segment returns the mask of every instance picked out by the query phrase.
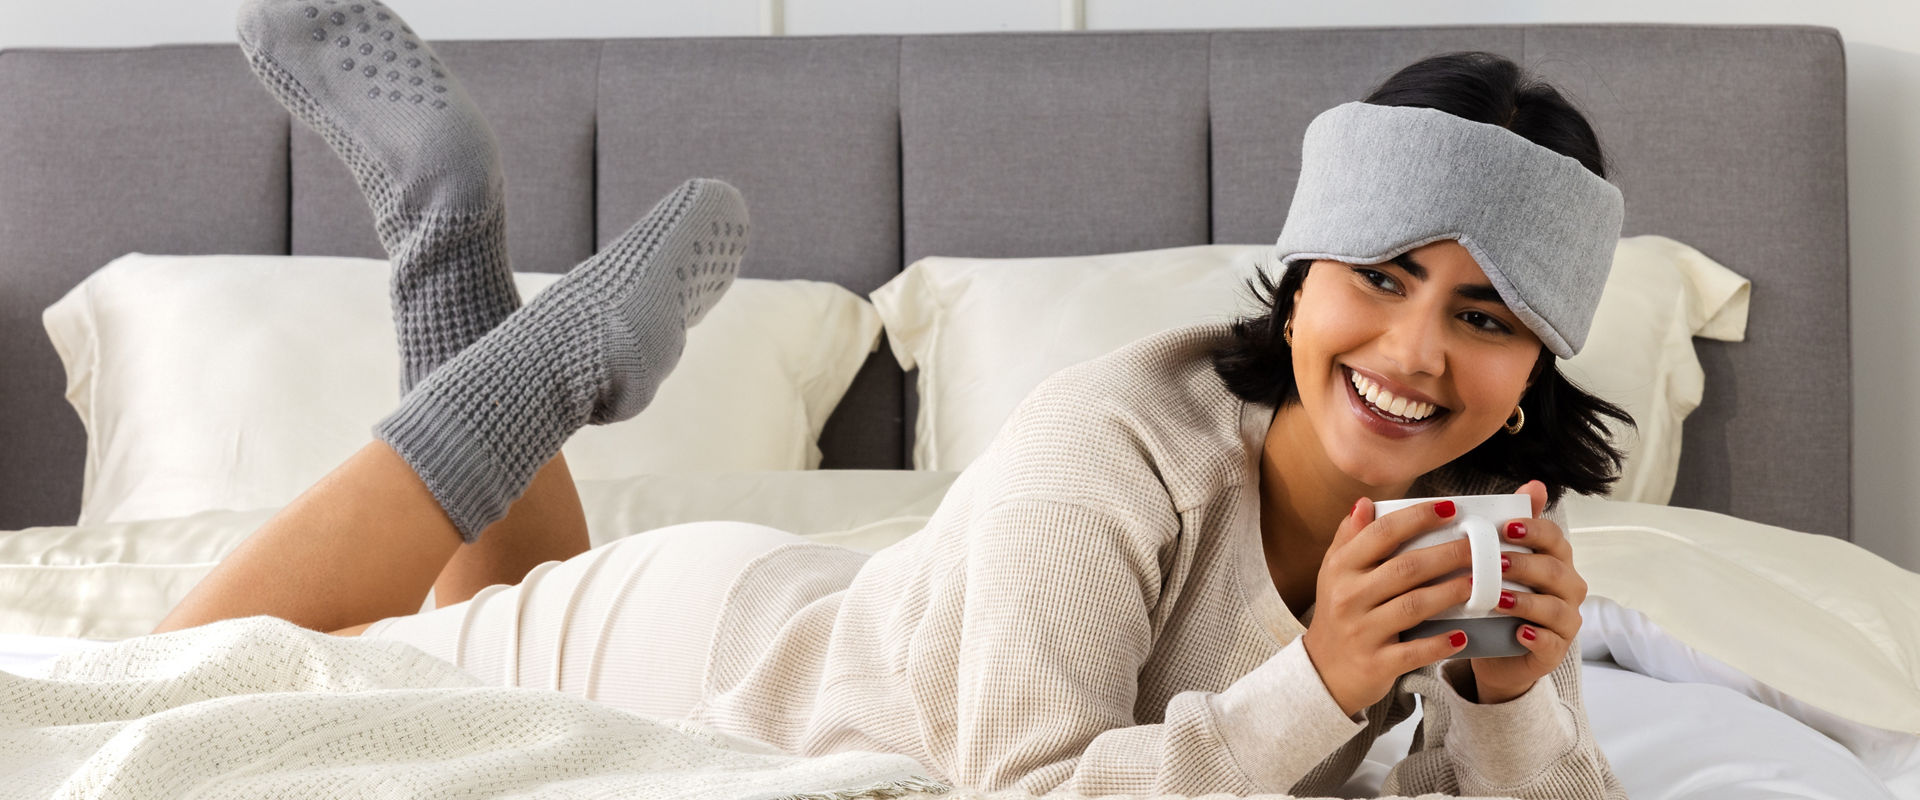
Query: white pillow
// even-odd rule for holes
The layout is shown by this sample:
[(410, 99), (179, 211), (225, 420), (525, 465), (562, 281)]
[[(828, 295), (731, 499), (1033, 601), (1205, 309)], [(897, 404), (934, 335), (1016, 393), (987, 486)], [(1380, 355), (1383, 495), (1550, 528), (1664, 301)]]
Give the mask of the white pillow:
[[(131, 254), (103, 267), (46, 310), (42, 319), (68, 371), (68, 396), (88, 434), (80, 524), (180, 516), (207, 509), (256, 509), (283, 505), (370, 440), (370, 428), (398, 403), (398, 357), (389, 308), (387, 263), (370, 259), (264, 256), (157, 256)], [(830, 282), (741, 280), (688, 336), (684, 355), (645, 412), (621, 424), (587, 427), (564, 447), (571, 473), (581, 480), (664, 472), (813, 469), (819, 465), (819, 431), (878, 340), (879, 320), (865, 300)], [(515, 274), (520, 295), (531, 298), (559, 275)]]
[[(961, 470), (982, 452), (1021, 399), (1050, 373), (1167, 329), (1255, 313), (1245, 284), (1273, 253), (1270, 245), (1206, 245), (1141, 252), (1061, 258), (991, 259), (930, 257), (920, 260), (871, 295), (902, 369), (919, 368), (914, 464), (918, 469)], [(1687, 246), (1659, 236), (1623, 238), (1584, 352), (1561, 365), (1574, 381), (1629, 411), (1640, 426), (1641, 436), (1619, 438), (1629, 453), (1613, 497), (1662, 504), (1670, 498), (1679, 459), (1681, 421), (1698, 405), (1705, 378), (1691, 347), (1693, 335), (1737, 341), (1743, 335), (1747, 309), (1747, 281)]]

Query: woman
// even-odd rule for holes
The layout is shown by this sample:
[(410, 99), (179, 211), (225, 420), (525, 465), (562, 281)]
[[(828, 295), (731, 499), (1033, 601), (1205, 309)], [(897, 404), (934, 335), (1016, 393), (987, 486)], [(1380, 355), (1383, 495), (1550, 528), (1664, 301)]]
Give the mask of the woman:
[[(637, 414), (678, 356), (682, 334), (730, 283), (746, 236), (745, 207), (724, 183), (689, 181), (612, 245), (517, 311), (503, 253), (498, 166), (491, 136), (461, 87), (385, 5), (252, 0), (241, 13), (241, 43), (267, 87), (346, 159), (367, 196), (395, 266), (394, 303), (410, 392), (368, 445), (255, 532), (160, 624), (163, 631), (264, 612), (319, 630), (408, 641), (494, 681), (567, 690), (644, 713), (684, 716), (807, 755), (859, 748), (906, 753), (958, 786), (1109, 793), (1330, 793), (1348, 778), (1374, 739), (1426, 698), (1423, 735), (1384, 789), (1546, 797), (1623, 796), (1586, 726), (1574, 642), (1584, 593), (1560, 525), (1540, 512), (1561, 490), (1603, 490), (1619, 460), (1600, 435), (1599, 415), (1625, 416), (1572, 388), (1553, 370), (1552, 355), (1578, 349), (1619, 227), (1618, 194), (1605, 184), (1590, 128), (1550, 88), (1524, 85), (1509, 62), (1479, 54), (1427, 60), (1393, 77), (1364, 106), (1317, 120), (1280, 253), (1295, 256), (1257, 319), (1172, 330), (1054, 375), (1028, 397), (989, 450), (957, 480), (926, 529), (870, 557), (756, 525), (696, 522), (587, 551), (584, 520), (558, 448), (575, 428)], [(1369, 499), (1513, 489), (1525, 473), (1536, 514), (1505, 529), (1537, 552), (1511, 556), (1509, 578), (1537, 590), (1512, 595), (1526, 656), (1439, 662), (1464, 647), (1459, 632), (1401, 643), (1397, 633), (1468, 596), (1464, 581), (1422, 585), (1467, 563), (1462, 545), (1391, 554), (1399, 542), (1444, 523), (1452, 509), (1429, 502), (1375, 520)], [(1459, 215), (1463, 229), (1436, 235), (1393, 226), (1440, 209)], [(1516, 167), (1547, 170), (1492, 199), (1484, 182)], [(1458, 175), (1433, 168), (1450, 145), (1475, 162)], [(1521, 264), (1541, 242), (1563, 248), (1561, 263)], [(1408, 155), (1384, 131), (1441, 149)], [(1340, 198), (1371, 194), (1370, 205), (1342, 210)], [(431, 585), (441, 608), (415, 615)], [(1391, 162), (1403, 172), (1368, 176), (1368, 165)]]

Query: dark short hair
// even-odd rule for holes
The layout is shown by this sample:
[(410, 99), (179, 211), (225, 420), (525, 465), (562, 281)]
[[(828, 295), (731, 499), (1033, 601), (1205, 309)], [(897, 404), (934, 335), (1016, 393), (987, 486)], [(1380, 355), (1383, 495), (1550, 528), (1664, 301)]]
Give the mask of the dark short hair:
[[(1482, 52), (1460, 52), (1430, 57), (1402, 69), (1368, 94), (1363, 101), (1377, 105), (1431, 108), (1474, 121), (1502, 126), (1535, 143), (1576, 160), (1602, 179), (1607, 176), (1607, 163), (1595, 133), (1583, 115), (1553, 87), (1527, 74), (1503, 56)], [(1518, 434), (1496, 434), (1449, 465), (1517, 483), (1539, 478), (1547, 485), (1550, 503), (1556, 503), (1566, 490), (1592, 495), (1604, 493), (1618, 479), (1623, 453), (1611, 442), (1604, 420), (1609, 417), (1633, 427), (1632, 419), (1624, 409), (1580, 389), (1558, 370), (1551, 352), (1542, 344), (1536, 380), (1520, 401), (1527, 421)], [(1263, 269), (1247, 284), (1263, 312), (1233, 321), (1230, 341), (1212, 352), (1213, 367), (1230, 391), (1244, 400), (1282, 406), (1299, 402), (1290, 349), (1280, 332), (1293, 313), (1293, 295), (1303, 284), (1311, 262), (1303, 260), (1293, 263), (1276, 283)]]

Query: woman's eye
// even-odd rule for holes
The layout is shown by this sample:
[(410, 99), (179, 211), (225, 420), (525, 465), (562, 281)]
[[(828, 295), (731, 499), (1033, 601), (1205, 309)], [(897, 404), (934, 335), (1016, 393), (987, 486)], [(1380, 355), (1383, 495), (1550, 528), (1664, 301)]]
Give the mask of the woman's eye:
[(1501, 333), (1510, 333), (1509, 327), (1500, 320), (1483, 312), (1475, 311), (1468, 311), (1462, 315), (1462, 319), (1477, 328), (1488, 332)]
[(1364, 279), (1378, 288), (1389, 291), (1397, 291), (1399, 287), (1397, 281), (1390, 276), (1378, 270), (1357, 267), (1353, 270)]

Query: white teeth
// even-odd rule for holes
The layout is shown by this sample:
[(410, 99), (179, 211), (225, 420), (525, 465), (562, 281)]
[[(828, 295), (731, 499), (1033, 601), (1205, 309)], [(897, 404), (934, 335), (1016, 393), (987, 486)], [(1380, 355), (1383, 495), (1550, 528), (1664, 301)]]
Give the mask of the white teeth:
[(1394, 416), (1406, 419), (1418, 420), (1427, 418), (1437, 410), (1437, 406), (1397, 396), (1357, 372), (1349, 371), (1350, 378), (1357, 392), (1378, 409)]

